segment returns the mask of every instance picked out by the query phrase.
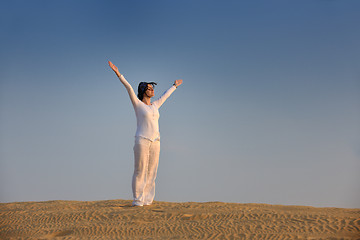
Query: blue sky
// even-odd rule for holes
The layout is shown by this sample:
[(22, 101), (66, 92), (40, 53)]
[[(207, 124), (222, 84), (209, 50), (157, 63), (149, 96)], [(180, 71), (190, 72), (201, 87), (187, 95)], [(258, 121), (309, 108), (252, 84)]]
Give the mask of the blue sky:
[(63, 1), (59, 2), (34, 0), (3, 3), (0, 9), (0, 82), (0, 202), (22, 201), (131, 199), (131, 180), (133, 168), (133, 148), (136, 125), (135, 115), (125, 89), (106, 64), (110, 59), (136, 90), (140, 81), (156, 81), (155, 99), (169, 88), (175, 79), (183, 78), (184, 82), (160, 109), (161, 153), (155, 201), (214, 201), (318, 206), (325, 207), (360, 207), (360, 66), (360, 30), (358, 26), (360, 5), (358, 1), (315, 0), (311, 1)]

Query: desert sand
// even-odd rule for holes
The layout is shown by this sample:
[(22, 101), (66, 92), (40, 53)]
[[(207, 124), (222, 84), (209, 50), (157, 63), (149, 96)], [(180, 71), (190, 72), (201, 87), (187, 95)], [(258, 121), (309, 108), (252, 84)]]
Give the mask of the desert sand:
[(360, 239), (360, 209), (330, 208), (320, 208), (300, 206), (291, 206), (260, 204), (245, 204), (214, 202), (199, 203), (195, 202), (177, 203), (156, 201), (152, 206), (136, 207), (131, 207), (131, 200), (106, 200), (102, 201), (57, 201), (0, 203), (0, 239)]

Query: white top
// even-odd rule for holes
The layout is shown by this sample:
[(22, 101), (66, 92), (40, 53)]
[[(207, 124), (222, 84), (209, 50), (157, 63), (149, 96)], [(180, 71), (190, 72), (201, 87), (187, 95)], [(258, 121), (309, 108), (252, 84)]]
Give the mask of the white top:
[(132, 87), (121, 74), (119, 78), (127, 90), (134, 108), (136, 116), (137, 122), (137, 128), (136, 132), (135, 137), (141, 137), (146, 138), (153, 141), (160, 139), (159, 125), (158, 122), (160, 115), (158, 110), (169, 96), (175, 91), (176, 87), (173, 86), (163, 93), (161, 97), (155, 101), (150, 104), (152, 105), (147, 105), (138, 98), (135, 93)]

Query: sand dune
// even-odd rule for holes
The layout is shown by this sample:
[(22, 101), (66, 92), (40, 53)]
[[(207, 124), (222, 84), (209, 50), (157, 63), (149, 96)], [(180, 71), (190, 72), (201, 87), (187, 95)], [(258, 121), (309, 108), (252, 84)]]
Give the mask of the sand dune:
[(182, 203), (156, 202), (151, 206), (139, 207), (130, 207), (131, 201), (127, 200), (91, 201), (90, 202), (72, 201), (22, 202), (0, 204), (0, 239), (360, 239), (360, 209), (326, 208), (256, 204), (241, 204), (216, 202), (198, 203), (194, 202)]

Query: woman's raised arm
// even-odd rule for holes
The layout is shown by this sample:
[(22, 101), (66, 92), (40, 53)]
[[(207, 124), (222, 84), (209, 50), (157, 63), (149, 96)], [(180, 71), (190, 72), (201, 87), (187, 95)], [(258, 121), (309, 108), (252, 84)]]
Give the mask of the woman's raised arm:
[(160, 108), (162, 105), (167, 99), (175, 90), (178, 86), (182, 84), (183, 80), (182, 79), (178, 79), (177, 81), (176, 79), (172, 87), (168, 89), (168, 90), (164, 92), (160, 98), (153, 102), (153, 104), (157, 106), (157, 108)]
[(112, 70), (113, 70), (127, 90), (132, 103), (135, 106), (138, 100), (138, 99), (132, 87), (127, 81), (122, 74), (120, 74), (117, 67), (110, 61), (108, 61), (108, 63)]

